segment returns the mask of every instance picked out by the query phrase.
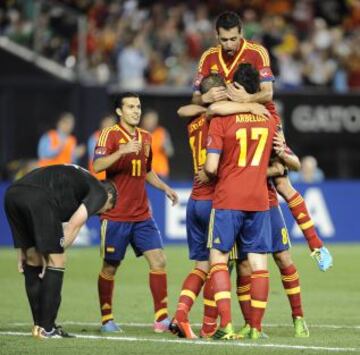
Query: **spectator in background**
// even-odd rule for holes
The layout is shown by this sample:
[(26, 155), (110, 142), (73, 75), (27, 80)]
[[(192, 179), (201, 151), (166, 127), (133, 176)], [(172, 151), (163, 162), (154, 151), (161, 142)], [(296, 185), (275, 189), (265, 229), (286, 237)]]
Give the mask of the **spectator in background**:
[(149, 58), (144, 50), (145, 44), (144, 38), (140, 35), (129, 34), (124, 47), (120, 51), (118, 55), (117, 61), (118, 77), (120, 87), (124, 90), (133, 90), (137, 91), (143, 89), (146, 83), (145, 78), (145, 71), (148, 65)]
[(105, 171), (96, 174), (93, 168), (93, 163), (94, 151), (96, 146), (102, 130), (109, 127), (113, 126), (116, 122), (116, 118), (112, 115), (108, 115), (104, 117), (103, 117), (100, 122), (99, 129), (94, 132), (89, 138), (87, 143), (88, 155), (88, 170), (95, 176), (100, 180), (104, 180), (106, 179), (106, 175)]
[(324, 179), (324, 175), (322, 169), (318, 168), (318, 164), (316, 158), (312, 156), (304, 156), (301, 161), (301, 168), (299, 172), (290, 172), (289, 177), (293, 183), (321, 183)]
[(76, 137), (71, 134), (73, 131), (75, 123), (75, 119), (72, 113), (66, 112), (61, 114), (56, 124), (56, 128), (49, 131), (41, 136), (38, 146), (38, 159), (39, 157), (38, 165), (41, 167), (59, 164), (68, 164), (75, 163), (85, 154), (86, 150), (85, 145), (77, 145)]
[(167, 130), (163, 127), (159, 125), (159, 117), (157, 111), (150, 109), (143, 115), (141, 127), (148, 131), (152, 134), (152, 154), (153, 152), (152, 166), (153, 170), (162, 178), (168, 178), (170, 173), (169, 160), (174, 154), (174, 150), (170, 135)]

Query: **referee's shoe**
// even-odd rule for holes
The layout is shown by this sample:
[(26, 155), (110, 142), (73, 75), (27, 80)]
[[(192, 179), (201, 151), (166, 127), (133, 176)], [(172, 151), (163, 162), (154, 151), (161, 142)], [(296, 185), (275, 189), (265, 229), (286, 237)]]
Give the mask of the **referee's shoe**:
[(50, 339), (69, 338), (75, 338), (75, 336), (70, 334), (63, 330), (64, 329), (60, 326), (56, 326), (49, 332), (48, 332), (43, 328), (39, 327), (37, 337), (40, 339)]

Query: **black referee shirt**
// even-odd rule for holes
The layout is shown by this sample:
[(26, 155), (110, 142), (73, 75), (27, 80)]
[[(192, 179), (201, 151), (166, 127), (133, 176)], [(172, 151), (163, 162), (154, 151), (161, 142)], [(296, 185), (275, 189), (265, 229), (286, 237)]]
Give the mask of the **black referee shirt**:
[(23, 186), (31, 186), (41, 188), (48, 192), (50, 198), (55, 204), (58, 210), (61, 221), (64, 222), (68, 221), (73, 214), (83, 202), (85, 206), (89, 216), (94, 214), (102, 208), (106, 202), (107, 198), (107, 193), (101, 183), (86, 170), (76, 165), (55, 165), (36, 169), (15, 182), (12, 186), (22, 185)]

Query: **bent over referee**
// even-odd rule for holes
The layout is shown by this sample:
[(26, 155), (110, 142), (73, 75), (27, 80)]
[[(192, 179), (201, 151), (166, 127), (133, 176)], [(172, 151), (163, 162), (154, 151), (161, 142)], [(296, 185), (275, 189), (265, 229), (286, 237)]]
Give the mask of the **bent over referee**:
[[(8, 189), (5, 196), (5, 210), (11, 229), (15, 248), (20, 248), (19, 270), (24, 272), (26, 293), (30, 305), (34, 323), (33, 335), (40, 338), (49, 338), (70, 337), (67, 333), (55, 325), (55, 321), (61, 300), (61, 292), (65, 267), (65, 259), (64, 250), (73, 243), (80, 229), (91, 215), (104, 212), (112, 208), (116, 202), (116, 190), (113, 184), (108, 181), (100, 182), (84, 169), (74, 165), (55, 165), (35, 170), (14, 183)], [(63, 228), (62, 222), (68, 222)], [(42, 275), (44, 266), (46, 272)]]

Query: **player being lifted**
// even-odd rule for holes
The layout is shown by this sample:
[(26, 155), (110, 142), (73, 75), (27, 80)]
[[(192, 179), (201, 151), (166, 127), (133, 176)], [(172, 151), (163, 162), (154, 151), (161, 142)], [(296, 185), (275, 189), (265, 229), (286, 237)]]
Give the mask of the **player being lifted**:
[[(187, 105), (180, 108), (178, 111), (179, 116), (189, 120), (187, 127), (190, 147), (193, 159), (194, 177), (192, 192), (187, 205), (186, 216), (187, 237), (190, 259), (195, 261), (195, 267), (189, 274), (184, 281), (180, 295), (174, 320), (171, 326), (173, 332), (178, 333), (180, 337), (192, 338), (196, 337), (191, 328), (188, 317), (191, 308), (202, 287), (205, 282), (204, 292), (204, 314), (203, 325), (199, 335), (202, 337), (207, 337), (215, 332), (216, 328), (217, 311), (216, 306), (210, 295), (210, 282), (205, 283), (209, 269), (209, 249), (207, 248), (208, 230), (208, 225), (212, 204), (213, 193), (215, 188), (215, 180), (208, 183), (201, 183), (195, 179), (197, 174), (202, 171), (206, 158), (206, 146), (209, 126), (210, 122), (206, 114), (206, 108), (198, 105)], [(202, 93), (208, 92), (211, 88), (218, 87), (225, 87), (224, 79), (219, 74), (211, 74), (201, 80), (200, 89)], [(267, 112), (263, 105), (254, 103), (238, 105), (239, 112), (251, 112), (254, 114), (262, 114)]]
[[(267, 50), (259, 44), (242, 38), (242, 24), (238, 15), (233, 12), (225, 12), (216, 19), (216, 29), (219, 45), (204, 52), (199, 62), (198, 72), (194, 82), (193, 102), (198, 104), (211, 103), (216, 101), (229, 99), (236, 102), (254, 102), (263, 103), (272, 115), (280, 121), (273, 100), (273, 85), (274, 77), (271, 70), (269, 56)], [(326, 271), (332, 264), (332, 258), (329, 252), (320, 239), (302, 196), (292, 186), (287, 176), (278, 178), (274, 181), (276, 190), (286, 201), (294, 218), (302, 231), (321, 271)], [(258, 70), (260, 77), (260, 91), (250, 95), (241, 85), (233, 81), (233, 74), (240, 63), (250, 63)], [(202, 95), (198, 89), (202, 78), (211, 73), (218, 73), (223, 76), (227, 84), (227, 88), (214, 88)]]
[(132, 246), (137, 256), (144, 255), (150, 267), (149, 279), (151, 292), (153, 297), (155, 314), (154, 331), (159, 332), (167, 331), (170, 322), (168, 318), (167, 303), (167, 278), (165, 269), (166, 263), (161, 236), (157, 226), (150, 212), (145, 186), (145, 181), (164, 192), (174, 205), (178, 199), (177, 194), (152, 171), (151, 134), (138, 127), (141, 115), (141, 103), (137, 94), (125, 93), (116, 100), (116, 112), (120, 119), (119, 123), (102, 131), (95, 151), (94, 169), (96, 173), (105, 170), (107, 177), (113, 181), (121, 197), (113, 210), (101, 216), (101, 252), (103, 259), (103, 265), (98, 280), (98, 286), (102, 320), (101, 332), (112, 332), (120, 330), (114, 319), (112, 311), (112, 303), (114, 283), (114, 277), (119, 266), (125, 255), (128, 244)]
[[(211, 262), (210, 278), (214, 293), (214, 297), (220, 317), (220, 326), (213, 336), (214, 339), (236, 339), (237, 337), (232, 326), (231, 317), (231, 291), (230, 278), (227, 265), (229, 253), (235, 243), (240, 243), (243, 252), (247, 253), (252, 272), (250, 289), (251, 301), (250, 324), (251, 329), (250, 338), (256, 339), (262, 336), (261, 321), (266, 307), (269, 289), (269, 277), (267, 265), (267, 253), (271, 251), (271, 230), (267, 184), (267, 169), (269, 164), (272, 147), (272, 142), (275, 132), (275, 120), (261, 115), (241, 114), (213, 118), (209, 129), (205, 170), (207, 175), (217, 178), (209, 227), (210, 264)], [(248, 65), (240, 65), (234, 74), (234, 80), (241, 83), (249, 93), (256, 93), (259, 89), (259, 75), (256, 69)]]

